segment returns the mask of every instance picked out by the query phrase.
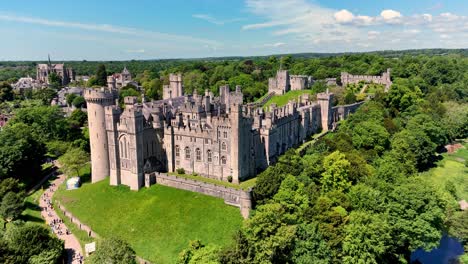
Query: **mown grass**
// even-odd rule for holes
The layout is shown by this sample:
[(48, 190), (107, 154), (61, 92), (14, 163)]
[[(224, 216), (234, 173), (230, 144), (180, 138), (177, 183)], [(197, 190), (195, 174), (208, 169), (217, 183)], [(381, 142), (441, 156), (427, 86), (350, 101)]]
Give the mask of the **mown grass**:
[(304, 94), (308, 94), (313, 95), (314, 93), (310, 90), (293, 90), (295, 91), (290, 91), (286, 93), (283, 95), (276, 95), (271, 98), (265, 103), (264, 108), (268, 108), (270, 105), (274, 103), (279, 107), (286, 105), (290, 100), (295, 100), (300, 96)]
[(86, 183), (78, 190), (65, 190), (64, 185), (60, 187), (55, 196), (64, 206), (85, 224), (89, 225), (94, 231), (102, 237), (117, 236), (129, 242), (138, 255), (155, 263), (175, 263), (179, 252), (188, 246), (190, 240), (200, 239), (205, 243), (211, 243), (222, 246), (231, 242), (233, 233), (241, 226), (242, 218), (238, 208), (226, 205), (222, 199), (212, 197), (192, 192), (156, 185), (136, 191), (131, 191), (125, 186), (114, 187), (109, 185), (109, 179), (94, 184)]
[(468, 159), (468, 143), (464, 143), (464, 148), (459, 149), (457, 152), (451, 154), (447, 153), (442, 154), (444, 158), (438, 162), (437, 167), (433, 168), (424, 174), (436, 185), (442, 187), (446, 186), (447, 182), (452, 182), (456, 188), (457, 200), (468, 200), (468, 167), (465, 166), (465, 163)]

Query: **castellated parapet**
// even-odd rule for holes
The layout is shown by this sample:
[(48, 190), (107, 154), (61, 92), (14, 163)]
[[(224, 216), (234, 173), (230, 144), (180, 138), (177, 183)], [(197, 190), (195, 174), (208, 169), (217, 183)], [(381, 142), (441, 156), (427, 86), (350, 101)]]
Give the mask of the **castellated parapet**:
[(277, 95), (282, 95), (286, 93), (291, 90), (302, 90), (310, 88), (314, 82), (312, 76), (302, 75), (290, 75), (288, 70), (278, 70), (275, 77), (269, 78), (268, 83), (269, 93), (273, 93)]
[(363, 75), (353, 75), (346, 72), (342, 72), (341, 75), (341, 82), (343, 86), (345, 86), (349, 84), (358, 83), (362, 81), (372, 83), (380, 84), (385, 85), (385, 91), (387, 92), (390, 87), (392, 84), (391, 78), (390, 73), (391, 75), (391, 69), (387, 69), (381, 76)]

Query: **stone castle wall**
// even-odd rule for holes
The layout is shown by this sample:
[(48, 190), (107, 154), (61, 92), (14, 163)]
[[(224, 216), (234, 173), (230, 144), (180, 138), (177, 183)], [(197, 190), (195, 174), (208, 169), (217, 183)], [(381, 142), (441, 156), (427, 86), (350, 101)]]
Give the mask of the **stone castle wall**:
[(239, 207), (243, 217), (247, 218), (252, 205), (251, 195), (251, 191), (246, 191), (213, 184), (175, 176), (168, 175), (164, 173), (151, 173), (145, 175), (145, 186), (149, 187), (150, 185), (155, 183), (170, 187), (199, 193), (223, 199), (225, 203), (234, 206)]

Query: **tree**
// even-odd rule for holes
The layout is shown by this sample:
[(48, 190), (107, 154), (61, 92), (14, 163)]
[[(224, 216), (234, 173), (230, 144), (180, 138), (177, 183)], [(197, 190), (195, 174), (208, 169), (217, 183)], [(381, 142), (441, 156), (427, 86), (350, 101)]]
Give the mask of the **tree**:
[(4, 237), (9, 250), (15, 255), (9, 257), (14, 259), (13, 263), (58, 263), (64, 254), (64, 243), (59, 239), (50, 235), (50, 231), (45, 227), (41, 225), (31, 224), (21, 224), (9, 227), (5, 233)]
[(41, 170), (41, 164), (45, 154), (45, 145), (37, 140), (32, 130), (32, 128), (25, 124), (21, 123), (15, 124), (13, 123), (4, 128), (0, 133), (0, 178), (14, 177), (22, 180), (27, 183), (32, 181), (32, 180)]
[(0, 82), (0, 102), (7, 101), (12, 101), (14, 97), (13, 90), (13, 89), (9, 83), (5, 82)]
[(57, 96), (57, 94), (56, 90), (49, 88), (43, 88), (45, 89), (40, 89), (33, 93), (33, 99), (37, 99), (41, 100), (42, 104), (45, 105), (50, 105), (51, 100)]
[(124, 264), (136, 264), (136, 256), (135, 252), (128, 243), (118, 238), (110, 237), (100, 242), (96, 250), (88, 260), (92, 263), (99, 264), (103, 263)]
[(3, 228), (6, 229), (6, 224), (18, 218), (21, 214), (24, 208), (24, 198), (21, 194), (17, 194), (12, 192), (7, 192), (1, 201), (0, 206), (0, 214), (4, 222), (4, 224)]
[(349, 223), (345, 226), (345, 233), (346, 235), (343, 242), (343, 263), (383, 263), (384, 257), (390, 247), (391, 235), (391, 228), (384, 215), (373, 214), (369, 212), (361, 211), (354, 211), (350, 214)]
[(382, 153), (388, 146), (389, 140), (390, 135), (382, 124), (375, 121), (365, 121), (355, 125), (352, 131), (352, 139), (354, 147), (358, 149), (375, 149), (378, 153)]
[(71, 114), (69, 118), (68, 119), (69, 122), (82, 128), (87, 120), (87, 114), (81, 110), (79, 109), (75, 109)]
[(85, 106), (86, 105), (86, 101), (85, 101), (84, 97), (80, 96), (77, 96), (77, 97), (73, 99), (72, 104), (75, 108), (80, 108)]
[(291, 254), (291, 259), (293, 263), (308, 264), (324, 264), (331, 263), (331, 252), (329, 247), (325, 241), (319, 229), (317, 221), (309, 224), (300, 224), (297, 229), (296, 234), (296, 239), (294, 243), (294, 248)]
[(389, 216), (389, 223), (392, 227), (392, 252), (388, 252), (397, 255), (403, 255), (408, 259), (411, 252), (419, 248), (429, 251), (438, 246), (441, 238), (444, 225), (446, 202), (441, 197), (439, 192), (428, 182), (422, 177), (410, 177), (392, 190), (388, 195), (387, 200), (388, 200), (387, 209)]
[(59, 89), (62, 84), (62, 81), (59, 75), (54, 72), (53, 72), (49, 74), (48, 78), (49, 88), (51, 88), (55, 90)]
[(67, 95), (66, 98), (67, 105), (70, 106), (72, 105), (73, 101), (77, 96), (76, 94), (71, 93)]
[(346, 160), (345, 155), (338, 151), (335, 151), (324, 158), (323, 165), (325, 171), (322, 174), (321, 185), (322, 183), (322, 191), (326, 192), (334, 190), (339, 190), (343, 191), (348, 189), (351, 185), (351, 183), (348, 179), (348, 175), (350, 164), (348, 160)]
[(177, 264), (195, 264), (200, 263), (215, 264), (219, 264), (219, 256), (220, 248), (212, 245), (207, 246), (203, 244), (198, 240), (190, 241), (189, 248), (182, 251), (179, 255)]
[(88, 162), (89, 162), (89, 155), (85, 151), (80, 148), (71, 148), (63, 155), (59, 158), (59, 161), (62, 166), (61, 169), (69, 176), (76, 172), (76, 175), (80, 177), (79, 172), (82, 167)]
[(96, 72), (96, 78), (95, 85), (102, 86), (107, 86), (107, 73), (106, 68), (104, 64), (100, 64)]
[(396, 134), (395, 134), (391, 142), (392, 151), (398, 159), (402, 162), (405, 160), (413, 160), (418, 168), (422, 170), (432, 163), (436, 148), (436, 144), (432, 142), (428, 136), (420, 129), (414, 129), (410, 130), (406, 129)]

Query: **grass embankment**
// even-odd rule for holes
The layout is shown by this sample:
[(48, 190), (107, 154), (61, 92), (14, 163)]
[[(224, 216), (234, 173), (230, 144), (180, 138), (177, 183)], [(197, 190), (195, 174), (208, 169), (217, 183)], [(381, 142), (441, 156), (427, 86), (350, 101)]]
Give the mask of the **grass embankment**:
[(458, 200), (468, 200), (468, 185), (466, 184), (468, 181), (468, 167), (465, 166), (465, 163), (468, 159), (468, 143), (464, 142), (464, 148), (458, 149), (458, 151), (454, 153), (446, 153), (442, 154), (444, 158), (438, 162), (436, 167), (432, 169), (425, 173), (430, 180), (434, 182), (437, 186), (445, 186), (447, 182), (452, 182), (456, 188), (457, 196)]
[(115, 187), (109, 185), (109, 179), (94, 184), (86, 183), (79, 189), (67, 191), (62, 185), (54, 196), (71, 212), (85, 224), (89, 225), (97, 233), (102, 237), (117, 236), (129, 242), (138, 255), (155, 263), (174, 263), (180, 251), (188, 246), (189, 240), (199, 239), (206, 243), (212, 243), (222, 246), (231, 242), (232, 236), (242, 223), (242, 219), (238, 208), (226, 205), (223, 200), (192, 192), (180, 190), (159, 185), (155, 185), (150, 188), (144, 188), (139, 191), (131, 191), (128, 187), (122, 186)]
[(314, 93), (310, 90), (293, 90), (295, 91), (290, 91), (286, 93), (283, 95), (276, 95), (271, 98), (265, 103), (264, 108), (268, 108), (272, 103), (274, 103), (279, 107), (286, 105), (290, 100), (296, 100), (300, 96), (304, 94), (308, 94), (313, 95)]

